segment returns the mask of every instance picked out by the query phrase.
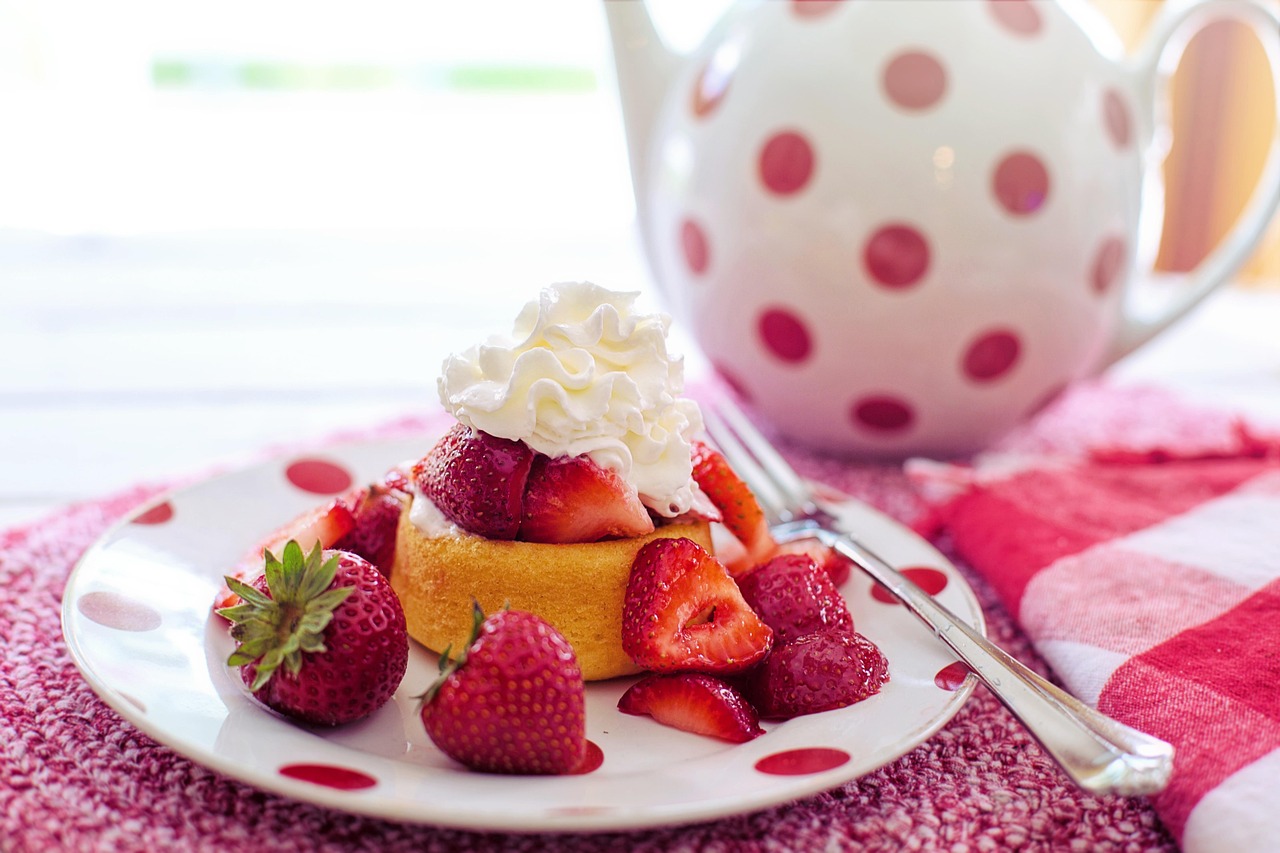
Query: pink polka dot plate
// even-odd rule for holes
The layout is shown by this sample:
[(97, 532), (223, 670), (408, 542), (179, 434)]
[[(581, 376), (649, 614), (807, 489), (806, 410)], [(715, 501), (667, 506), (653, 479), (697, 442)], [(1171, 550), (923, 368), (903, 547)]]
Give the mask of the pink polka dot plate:
[[(960, 709), (975, 685), (937, 640), (900, 606), (873, 594), (873, 582), (857, 573), (841, 587), (860, 630), (877, 643), (890, 660), (891, 680), (880, 694), (852, 707), (765, 725), (766, 735), (735, 746), (661, 726), (649, 718), (624, 715), (615, 706), (631, 679), (591, 684), (587, 691), (587, 729), (594, 759), (582, 773), (558, 777), (508, 777), (475, 773), (449, 760), (431, 744), (417, 716), (417, 699), (437, 672), (435, 656), (416, 645), (395, 699), (367, 720), (329, 731), (292, 723), (258, 705), (224, 663), (232, 643), (210, 608), (225, 569), (265, 533), (322, 499), (317, 495), (382, 475), (392, 464), (421, 454), (425, 441), (396, 440), (345, 445), (315, 457), (273, 461), (167, 494), (116, 526), (86, 552), (69, 581), (64, 597), (63, 628), (71, 654), (89, 684), (112, 708), (154, 739), (201, 764), (258, 788), (311, 803), (394, 820), (490, 830), (533, 831), (615, 830), (705, 820), (780, 804), (840, 785), (890, 762), (929, 738)], [(844, 519), (867, 543), (896, 565), (912, 567), (917, 581), (962, 617), (982, 627), (978, 601), (957, 570), (927, 543), (883, 515), (853, 504)]]

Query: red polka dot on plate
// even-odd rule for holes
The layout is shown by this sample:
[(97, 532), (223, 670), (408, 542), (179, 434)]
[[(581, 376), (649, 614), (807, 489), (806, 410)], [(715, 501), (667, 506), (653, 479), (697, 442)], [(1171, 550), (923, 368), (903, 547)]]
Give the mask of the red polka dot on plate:
[(815, 157), (812, 145), (801, 133), (794, 131), (781, 131), (770, 137), (761, 148), (758, 165), (760, 180), (767, 190), (778, 195), (791, 195), (803, 189), (810, 179), (814, 168)]
[(699, 275), (705, 273), (709, 264), (709, 248), (707, 239), (704, 231), (700, 225), (689, 219), (682, 221), (680, 229), (680, 242), (684, 259), (691, 272)]
[(1091, 272), (1091, 285), (1094, 292), (1098, 294), (1103, 294), (1110, 290), (1121, 272), (1125, 257), (1125, 243), (1122, 238), (1111, 236), (1104, 240), (1097, 251)]
[(792, 0), (791, 9), (796, 15), (802, 18), (812, 18), (821, 16), (832, 12), (844, 0)]
[(298, 488), (311, 493), (328, 495), (342, 492), (350, 488), (353, 482), (352, 475), (342, 466), (326, 460), (314, 458), (307, 458), (294, 461), (287, 468), (285, 473), (288, 481)]
[(148, 605), (116, 592), (99, 591), (84, 594), (77, 601), (77, 610), (89, 620), (105, 627), (123, 631), (136, 632), (150, 631), (160, 627), (162, 620), (160, 613)]
[(161, 524), (170, 521), (173, 517), (174, 513), (173, 506), (167, 500), (151, 507), (147, 510), (132, 519), (132, 523), (136, 524), (149, 525)]
[(588, 740), (586, 744), (586, 750), (582, 762), (572, 773), (572, 775), (583, 775), (594, 771), (600, 768), (603, 763), (604, 755), (600, 746), (593, 741)]
[(854, 403), (851, 409), (852, 418), (855, 424), (879, 432), (886, 433), (903, 431), (910, 427), (915, 418), (914, 410), (910, 404), (896, 397), (885, 395), (874, 395), (861, 398)]
[(960, 661), (956, 661), (943, 668), (936, 673), (934, 679), (935, 684), (941, 689), (954, 692), (960, 689), (971, 672), (970, 668), (964, 663)]
[(789, 750), (769, 755), (756, 762), (755, 769), (761, 773), (786, 776), (820, 773), (841, 766), (850, 760), (850, 754), (840, 749), (813, 747)]
[(1131, 139), (1131, 131), (1132, 123), (1129, 109), (1125, 101), (1118, 91), (1114, 89), (1108, 89), (1105, 93), (1103, 99), (1104, 119), (1108, 134), (1113, 143), (1120, 148), (1127, 147)]
[(1015, 34), (1024, 36), (1035, 35), (1042, 29), (1042, 22), (1040, 14), (1030, 0), (988, 0), (988, 7), (999, 24)]
[(930, 259), (929, 245), (925, 238), (917, 229), (905, 224), (891, 224), (880, 228), (868, 240), (864, 249), (864, 263), (869, 274), (875, 282), (889, 288), (905, 288), (917, 283), (928, 270)]
[(761, 314), (758, 323), (758, 331), (760, 338), (768, 352), (782, 361), (794, 364), (805, 361), (812, 352), (812, 340), (806, 324), (793, 312), (784, 308), (769, 308)]
[(947, 83), (947, 74), (940, 61), (930, 54), (922, 51), (909, 51), (897, 55), (885, 66), (882, 77), (882, 85), (889, 100), (898, 106), (912, 111), (925, 109), (934, 106), (945, 94)]
[[(935, 595), (945, 589), (948, 584), (948, 579), (945, 573), (934, 568), (926, 567), (909, 567), (900, 569), (901, 573), (923, 590), (927, 595)], [(898, 599), (882, 586), (876, 582), (871, 589), (872, 597), (877, 601), (888, 604), (899, 604)]]
[(363, 772), (339, 766), (320, 764), (291, 764), (280, 767), (278, 772), (284, 776), (339, 790), (359, 790), (373, 787), (378, 783), (375, 778)]
[(1021, 350), (1021, 343), (1018, 335), (1006, 330), (1001, 329), (985, 332), (972, 342), (967, 349), (962, 362), (964, 373), (972, 380), (980, 382), (992, 381), (1006, 375), (1017, 363)]
[(1047, 199), (1049, 191), (1049, 176), (1047, 168), (1037, 156), (1028, 152), (1016, 152), (1007, 156), (998, 164), (993, 177), (993, 192), (1000, 205), (1009, 213), (1019, 216), (1032, 214), (1041, 208)]

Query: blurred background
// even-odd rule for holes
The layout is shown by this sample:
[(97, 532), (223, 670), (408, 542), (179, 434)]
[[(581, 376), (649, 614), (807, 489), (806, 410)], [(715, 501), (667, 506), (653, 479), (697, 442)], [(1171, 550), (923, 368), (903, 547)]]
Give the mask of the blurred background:
[[(269, 444), (310, 439), (434, 406), (436, 373), (442, 357), (506, 326), (536, 289), (553, 280), (590, 279), (617, 289), (638, 289), (656, 306), (633, 234), (634, 204), (599, 0), (445, 2), (440, 0), (161, 2), (157, 0), (0, 0), (0, 528), (137, 481), (165, 479), (242, 459)], [(1166, 271), (1189, 270), (1229, 227), (1261, 168), (1275, 105), (1260, 48), (1248, 32), (1223, 24), (1193, 41), (1174, 87), (1174, 140), (1166, 168), (1170, 218), (1159, 264)], [(662, 33), (678, 49), (692, 48), (728, 0), (650, 0)], [(1158, 0), (1095, 0), (1132, 47), (1160, 6)], [(1279, 225), (1242, 275), (1239, 288), (1280, 286)], [(1231, 330), (1240, 347), (1274, 330)], [(677, 329), (676, 344), (699, 371), (696, 353)], [(1197, 358), (1202, 385), (1215, 385), (1212, 367)]]

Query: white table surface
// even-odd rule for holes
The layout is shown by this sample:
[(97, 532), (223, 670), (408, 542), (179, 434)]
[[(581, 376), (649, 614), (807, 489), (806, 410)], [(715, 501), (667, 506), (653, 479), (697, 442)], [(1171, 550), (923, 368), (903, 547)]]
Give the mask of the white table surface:
[[(434, 406), (436, 374), (443, 356), (506, 328), (523, 302), (549, 281), (583, 277), (619, 289), (639, 289), (647, 305), (659, 305), (628, 229), (604, 228), (594, 233), (579, 229), (571, 236), (432, 232), (432, 236), (252, 232), (105, 238), (0, 233), (0, 528), (35, 518), (69, 502), (99, 496), (140, 482), (169, 480), (249, 458), (271, 444), (315, 441), (336, 430), (369, 425)], [(1219, 292), (1176, 328), (1112, 369), (1117, 381), (1164, 383), (1200, 399), (1280, 423), (1280, 288), (1230, 288)], [(688, 373), (695, 378), (704, 368), (695, 348), (677, 329), (674, 345), (687, 354)]]

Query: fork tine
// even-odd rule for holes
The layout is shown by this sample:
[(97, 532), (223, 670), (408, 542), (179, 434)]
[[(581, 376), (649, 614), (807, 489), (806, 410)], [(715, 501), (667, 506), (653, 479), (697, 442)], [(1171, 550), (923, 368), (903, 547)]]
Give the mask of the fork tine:
[(766, 516), (768, 523), (772, 525), (781, 521), (788, 512), (784, 497), (775, 486), (768, 473), (742, 444), (722, 418), (714, 410), (708, 410), (703, 413), (706, 430), (730, 466), (744, 481), (755, 496)]
[(811, 491), (799, 475), (737, 406), (727, 399), (719, 398), (712, 405), (715, 415), (730, 426), (737, 439), (744, 445), (764, 472), (781, 498), (784, 512), (779, 515), (799, 513), (812, 506), (813, 500)]

